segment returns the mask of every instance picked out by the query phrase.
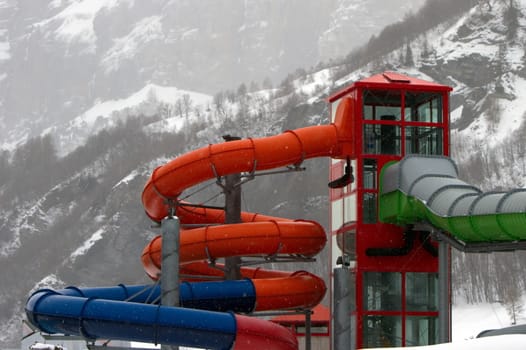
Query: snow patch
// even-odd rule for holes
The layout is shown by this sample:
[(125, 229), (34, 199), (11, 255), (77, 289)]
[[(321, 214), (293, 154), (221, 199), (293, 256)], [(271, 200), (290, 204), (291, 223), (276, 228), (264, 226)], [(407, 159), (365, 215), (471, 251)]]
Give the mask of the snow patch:
[(122, 61), (133, 58), (142, 46), (152, 41), (164, 39), (164, 34), (162, 28), (161, 16), (152, 16), (143, 19), (137, 23), (129, 34), (121, 38), (114, 40), (114, 43), (113, 47), (109, 49), (101, 60), (101, 64), (104, 68), (106, 73), (113, 71), (118, 70)]
[(75, 250), (70, 256), (71, 262), (73, 263), (76, 259), (76, 258), (85, 254), (95, 243), (103, 238), (104, 230), (105, 229), (101, 228), (94, 233), (92, 235), (89, 239), (85, 241), (83, 245)]
[(51, 275), (46, 276), (35, 284), (36, 285), (32, 288), (31, 293), (41, 289), (58, 289), (63, 288), (65, 284), (58, 276), (54, 274), (49, 274)]
[(460, 119), (460, 118), (462, 114), (463, 108), (464, 106), (462, 105), (452, 111), (450, 111), (450, 123), (453, 123)]
[[(57, 28), (53, 32), (54, 37), (58, 40), (70, 44), (82, 43), (88, 47), (87, 52), (94, 53), (96, 49), (96, 37), (93, 25), (95, 17), (99, 11), (105, 8), (109, 9), (116, 6), (121, 2), (130, 0), (82, 0), (70, 2), (64, 9), (54, 16), (43, 21), (34, 24), (36, 26)], [(52, 9), (61, 7), (64, 1), (54, 0), (48, 6)]]
[[(57, 138), (56, 143), (61, 156), (65, 155), (84, 144), (87, 138), (103, 129), (113, 127), (118, 120), (124, 120), (129, 116), (152, 116), (160, 113), (160, 105), (165, 105), (174, 112), (175, 106), (186, 94), (191, 102), (192, 107), (187, 120), (193, 122), (198, 116), (194, 113), (196, 109), (205, 110), (212, 104), (212, 96), (168, 86), (161, 86), (154, 84), (148, 84), (140, 90), (121, 99), (102, 101), (96, 101), (93, 106), (74, 119), (62, 125), (58, 125), (45, 129), (42, 134), (53, 134)], [(173, 121), (175, 129), (161, 129), (165, 131), (177, 131), (182, 125), (182, 121)], [(4, 148), (10, 145), (3, 144)]]
[(112, 189), (115, 189), (121, 185), (125, 185), (127, 184), (135, 178), (140, 175), (137, 170), (135, 170), (133, 171), (114, 185)]
[(489, 115), (485, 114), (476, 119), (469, 127), (463, 130), (455, 132), (455, 137), (465, 140), (471, 140), (470, 143), (485, 144), (492, 148), (497, 146), (523, 124), (523, 116), (526, 115), (526, 107), (523, 101), (526, 101), (526, 80), (517, 76), (510, 76), (503, 82), (504, 88), (514, 95), (513, 99), (503, 98), (496, 96), (491, 97), (498, 106), (498, 112), (494, 115)]
[(149, 101), (161, 102), (171, 104), (175, 103), (179, 99), (183, 97), (183, 95), (188, 94), (195, 105), (202, 105), (211, 102), (211, 96), (199, 93), (178, 89), (175, 87), (166, 87), (153, 84), (147, 84), (144, 88), (126, 98), (115, 100), (110, 100), (97, 103), (91, 108), (78, 117), (73, 120), (72, 126), (77, 127), (81, 127), (85, 126), (92, 127), (99, 118), (107, 118), (111, 117), (113, 113), (139, 106), (142, 103)]

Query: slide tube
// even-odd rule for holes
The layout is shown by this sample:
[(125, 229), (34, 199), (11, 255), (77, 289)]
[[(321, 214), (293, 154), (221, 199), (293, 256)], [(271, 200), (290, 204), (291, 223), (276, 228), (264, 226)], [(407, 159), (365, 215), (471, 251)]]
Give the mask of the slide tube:
[[(247, 313), (254, 311), (256, 302), (256, 293), (253, 281), (246, 279), (241, 280), (230, 281), (198, 282), (184, 282), (180, 284), (179, 294), (181, 307), (215, 311), (229, 311)], [(122, 285), (106, 287), (68, 287), (54, 293), (66, 296), (80, 297), (149, 304), (159, 304), (160, 300), (161, 290), (159, 284), (149, 285)]]
[[(316, 222), (297, 220), (299, 221), (274, 221), (212, 226), (188, 230), (181, 230), (180, 237), (180, 254), (179, 258), (181, 263), (234, 256), (269, 256), (277, 254), (295, 254), (309, 257), (321, 252), (326, 242), (326, 236), (323, 227)], [(162, 240), (160, 235), (152, 240), (144, 249), (141, 259), (149, 276), (155, 279), (160, 268)]]
[(254, 139), (250, 138), (210, 145), (193, 151), (176, 158), (166, 164), (155, 169), (143, 190), (142, 197), (142, 202), (147, 215), (154, 221), (159, 222), (167, 216), (169, 208), (166, 199), (175, 199), (186, 189), (208, 180), (231, 174), (267, 170), (287, 166), (301, 164), (304, 160), (317, 157), (328, 157), (344, 159), (355, 157), (354, 141), (353, 100), (349, 98), (343, 98), (337, 108), (334, 124), (314, 126), (292, 130), (288, 130), (278, 135)]
[(382, 169), (380, 183), (379, 215), (382, 222), (404, 225), (425, 221), (465, 243), (514, 242), (526, 240), (526, 190), (522, 189), (505, 192), (483, 192), (475, 186), (470, 185), (459, 179), (456, 166), (450, 158), (442, 156), (428, 156), (410, 155), (397, 162), (389, 163)]
[(209, 349), (248, 349), (251, 342), (265, 344), (264, 349), (288, 350), (297, 349), (297, 341), (292, 333), (282, 327), (262, 320), (226, 313), (176, 307), (170, 307), (148, 304), (64, 295), (51, 290), (40, 290), (31, 296), (26, 306), (26, 313), (29, 321), (43, 331), (49, 333), (58, 333), (81, 336), (87, 339), (103, 338), (145, 342), (170, 345), (194, 347), (203, 347)]
[[(105, 338), (214, 349), (251, 350), (255, 349), (290, 350), (298, 348), (297, 340), (289, 330), (271, 322), (228, 312), (205, 311), (193, 308), (217, 306), (217, 298), (227, 300), (225, 305), (218, 308), (237, 311), (306, 308), (315, 306), (323, 298), (326, 288), (322, 279), (303, 271), (290, 273), (243, 268), (242, 273), (254, 281), (239, 281), (242, 286), (252, 282), (243, 298), (238, 298), (238, 285), (218, 290), (212, 281), (207, 292), (199, 292), (199, 287), (187, 287), (190, 294), (204, 294), (192, 301), (192, 308), (160, 306), (138, 302), (146, 296), (134, 287), (119, 286), (114, 289), (87, 289), (71, 288), (57, 292), (45, 289), (35, 292), (26, 303), (26, 313), (30, 322), (44, 332), (78, 335), (91, 339)], [(326, 156), (343, 159), (355, 157), (354, 144), (353, 99), (345, 98), (339, 103), (334, 124), (310, 127), (287, 131), (280, 135), (256, 139), (245, 139), (207, 146), (179, 157), (154, 170), (142, 193), (142, 202), (146, 213), (153, 221), (160, 222), (169, 213), (168, 200), (177, 202), (177, 214), (183, 224), (195, 224), (224, 223), (225, 213), (219, 210), (192, 207), (177, 198), (184, 190), (207, 180), (243, 172), (250, 173), (286, 166), (298, 166), (306, 159)], [(201, 260), (214, 263), (216, 258), (234, 256), (269, 256), (284, 254), (308, 257), (315, 255), (322, 249), (326, 241), (325, 233), (319, 224), (308, 221), (296, 221), (243, 212), (240, 224), (182, 230), (180, 255), (182, 272), (198, 271), (204, 276), (217, 276), (217, 271)], [(160, 266), (161, 240), (158, 236), (145, 248), (142, 257), (147, 274), (154, 279), (158, 279)], [(241, 305), (231, 306), (231, 299), (237, 299)]]

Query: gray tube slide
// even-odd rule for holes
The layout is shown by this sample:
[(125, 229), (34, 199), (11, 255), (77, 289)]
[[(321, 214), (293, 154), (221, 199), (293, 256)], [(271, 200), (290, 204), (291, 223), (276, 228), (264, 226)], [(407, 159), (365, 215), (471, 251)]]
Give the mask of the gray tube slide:
[(483, 192), (475, 186), (470, 185), (459, 179), (456, 165), (449, 157), (440, 156), (408, 155), (400, 161), (386, 164), (380, 174), (379, 218), (383, 222), (404, 225), (422, 222), (427, 222), (465, 243), (514, 242), (526, 240), (526, 189), (520, 189), (504, 192)]

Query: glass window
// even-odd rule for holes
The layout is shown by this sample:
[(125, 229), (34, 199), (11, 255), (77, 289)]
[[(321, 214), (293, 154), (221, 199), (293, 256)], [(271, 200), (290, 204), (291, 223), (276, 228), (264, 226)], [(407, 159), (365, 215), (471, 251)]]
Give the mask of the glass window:
[(438, 318), (430, 316), (408, 316), (406, 319), (406, 346), (417, 346), (432, 345), (438, 343)]
[(405, 98), (405, 119), (408, 121), (413, 121), (437, 123), (442, 122), (442, 96), (436, 93), (422, 92), (407, 92)]
[(364, 159), (363, 172), (363, 187), (366, 189), (376, 189), (377, 187), (376, 181), (377, 177), (377, 163), (376, 159)]
[(363, 194), (363, 202), (362, 209), (363, 223), (376, 223), (377, 219), (376, 199), (377, 195), (374, 193), (370, 193), (366, 192), (364, 193)]
[(384, 311), (394, 311), (401, 310), (402, 299), (401, 288), (401, 273), (397, 272), (365, 272), (363, 278), (364, 279), (363, 284), (364, 306), (365, 310)]
[(343, 204), (345, 209), (344, 212), (344, 222), (348, 223), (352, 222), (356, 222), (357, 218), (357, 193), (352, 193), (348, 195), (347, 195), (343, 198), (344, 204)]
[(365, 90), (363, 94), (363, 103), (364, 107), (363, 114), (363, 118), (367, 120), (401, 120), (401, 95), (400, 91), (382, 90)]
[(400, 127), (396, 125), (392, 125), (364, 124), (363, 141), (364, 153), (373, 154), (400, 154)]
[(438, 311), (438, 273), (424, 273), (408, 272), (406, 275), (406, 309), (409, 311)]
[(443, 142), (442, 138), (443, 132), (443, 128), (425, 127), (407, 127), (405, 135), (406, 142), (405, 145), (406, 151), (405, 149), (406, 154), (440, 155), (443, 154)]
[(365, 316), (363, 322), (363, 333), (364, 339), (363, 344), (365, 348), (372, 347), (398, 347), (402, 346), (402, 335), (401, 316), (378, 316)]
[(341, 251), (351, 260), (356, 260), (356, 228), (354, 227), (350, 228), (350, 227), (338, 232), (337, 235), (337, 244)]

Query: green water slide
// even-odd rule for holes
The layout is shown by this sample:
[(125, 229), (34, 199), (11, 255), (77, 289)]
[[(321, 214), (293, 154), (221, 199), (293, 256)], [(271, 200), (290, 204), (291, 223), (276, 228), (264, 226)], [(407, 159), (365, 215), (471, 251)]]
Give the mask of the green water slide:
[(400, 225), (409, 225), (419, 223), (428, 223), (462, 247), (471, 247), (475, 250), (493, 250), (522, 249), (526, 246), (526, 189), (520, 189), (504, 192), (483, 192), (478, 188), (468, 184), (459, 179), (456, 165), (450, 158), (442, 156), (432, 156), (410, 155), (397, 162), (387, 164), (381, 171), (380, 180), (379, 217), (382, 222)]

